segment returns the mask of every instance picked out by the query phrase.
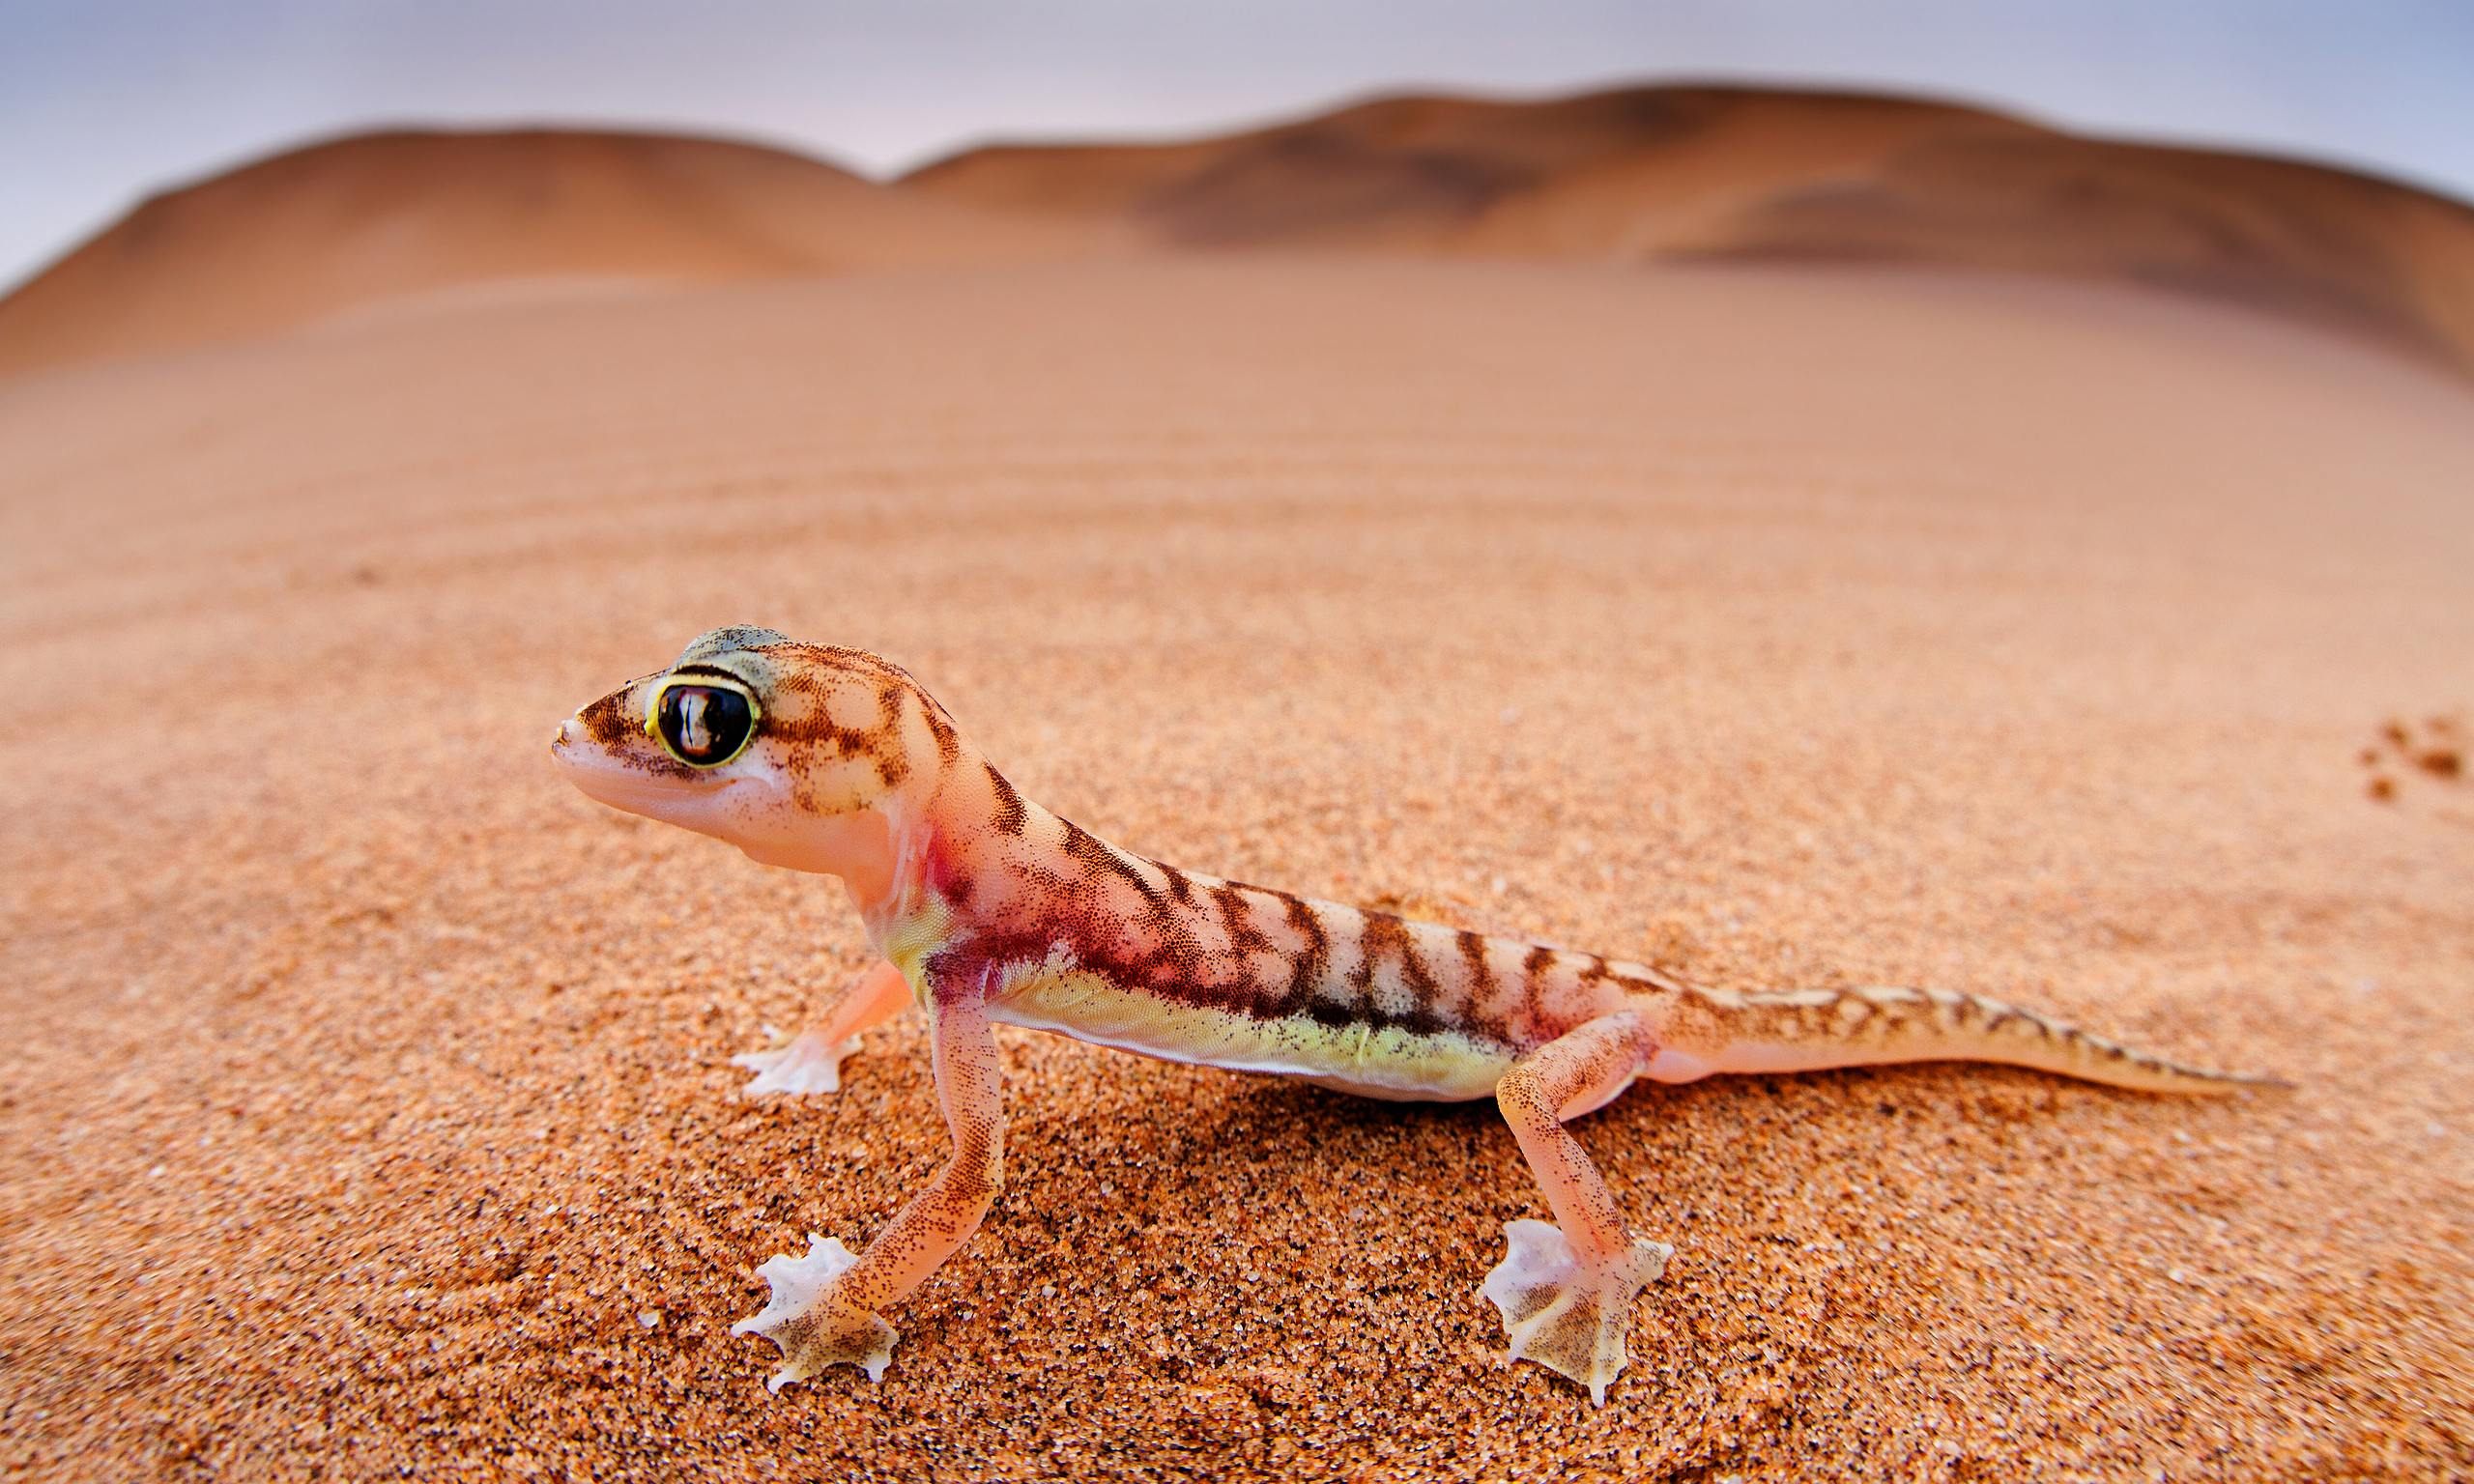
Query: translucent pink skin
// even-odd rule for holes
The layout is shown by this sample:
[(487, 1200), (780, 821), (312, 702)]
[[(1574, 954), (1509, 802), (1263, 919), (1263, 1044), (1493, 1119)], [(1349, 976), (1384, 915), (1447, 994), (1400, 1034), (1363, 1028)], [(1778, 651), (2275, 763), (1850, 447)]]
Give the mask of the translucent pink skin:
[[(2001, 1061), (2152, 1091), (2223, 1091), (2245, 1080), (2178, 1067), (1982, 997), (1887, 987), (1745, 993), (1697, 987), (1647, 967), (1223, 881), (1132, 855), (1021, 797), (906, 671), (863, 651), (795, 643), (771, 631), (732, 628), (699, 638), (672, 667), (590, 704), (561, 726), (552, 753), (576, 786), (602, 803), (728, 840), (762, 863), (841, 877), (882, 961), (830, 1004), (816, 1036), (834, 1046), (915, 1002), (929, 1011), (938, 1095), (955, 1146), (947, 1162), (853, 1261), (835, 1243), (765, 1265), (776, 1301), (753, 1324), (785, 1351), (776, 1385), (843, 1362), (880, 1374), (895, 1335), (876, 1311), (904, 1299), (975, 1231), (1002, 1181), (1003, 1107), (992, 1024), (1013, 1022), (1177, 1061), (1301, 1076), (1372, 1097), (1496, 1099), (1557, 1221), (1514, 1223), (1510, 1255), (1483, 1290), (1503, 1308), (1514, 1358), (1535, 1359), (1587, 1385), (1597, 1402), (1623, 1364), (1630, 1298), (1663, 1266), (1665, 1247), (1637, 1240), (1566, 1122), (1607, 1103), (1638, 1077), (1683, 1082), (1714, 1071), (1799, 1070), (1934, 1058)], [(654, 731), (654, 698), (673, 685), (727, 688), (745, 697), (756, 719), (742, 751), (696, 764)]]

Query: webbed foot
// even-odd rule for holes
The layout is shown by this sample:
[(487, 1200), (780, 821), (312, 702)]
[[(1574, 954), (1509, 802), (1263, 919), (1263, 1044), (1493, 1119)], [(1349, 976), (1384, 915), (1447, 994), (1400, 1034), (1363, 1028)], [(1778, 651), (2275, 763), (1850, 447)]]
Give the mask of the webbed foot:
[(1589, 1387), (1595, 1405), (1604, 1405), (1606, 1388), (1627, 1362), (1625, 1341), (1631, 1302), (1640, 1290), (1660, 1275), (1674, 1248), (1667, 1244), (1639, 1239), (1626, 1253), (1605, 1262), (1585, 1263), (1572, 1252), (1561, 1229), (1548, 1222), (1523, 1218), (1507, 1224), (1508, 1255), (1486, 1277), (1480, 1292), (1501, 1309), (1510, 1343), (1508, 1361), (1533, 1360)]
[(897, 1338), (897, 1331), (880, 1316), (839, 1298), (834, 1280), (857, 1259), (839, 1240), (809, 1234), (810, 1249), (803, 1255), (778, 1254), (756, 1269), (771, 1287), (765, 1309), (732, 1326), (732, 1334), (759, 1333), (777, 1345), (786, 1361), (766, 1382), (767, 1389), (776, 1392), (791, 1382), (807, 1380), (833, 1364), (849, 1363), (865, 1371), (872, 1383), (880, 1381)]
[(732, 1057), (731, 1064), (758, 1072), (742, 1091), (743, 1098), (774, 1093), (801, 1095), (838, 1092), (840, 1084), (839, 1066), (842, 1059), (856, 1052), (862, 1043), (856, 1037), (833, 1043), (817, 1031), (811, 1030), (794, 1039), (785, 1040), (769, 1025), (764, 1028), (775, 1043), (763, 1049)]

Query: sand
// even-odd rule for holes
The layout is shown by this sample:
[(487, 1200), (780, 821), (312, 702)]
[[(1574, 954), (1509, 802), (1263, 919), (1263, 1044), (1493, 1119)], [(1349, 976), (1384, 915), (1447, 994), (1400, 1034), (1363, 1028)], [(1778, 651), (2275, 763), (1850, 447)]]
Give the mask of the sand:
[[(622, 298), (465, 304), (0, 384), (0, 750), (8, 837), (0, 886), (0, 1468), (37, 1478), (497, 1478), (2436, 1479), (2472, 1471), (2474, 785), (2418, 762), (2474, 699), (2474, 422), (2462, 382), (2281, 325), (2111, 292), (1856, 273), (1238, 259), (945, 269)], [(2295, 1091), (2212, 1103), (2123, 1095), (1999, 1069), (1919, 1068), (1641, 1089), (1580, 1129), (1627, 1211), (1679, 1252), (1638, 1307), (1633, 1361), (1603, 1411), (1537, 1367), (1504, 1371), (1479, 1279), (1538, 1196), (1490, 1110), (1390, 1105), (1009, 1033), (1010, 1185), (980, 1238), (905, 1308), (892, 1371), (764, 1394), (770, 1348), (725, 1331), (762, 1298), (753, 1266), (816, 1232), (865, 1239), (943, 1155), (919, 1024), (873, 1032), (837, 1099), (749, 1103), (727, 1062), (863, 964), (860, 934), (829, 886), (590, 805), (553, 776), (544, 744), (566, 710), (735, 619), (903, 658), (1028, 792), (1112, 839), (1199, 869), (1652, 958), (1721, 985), (1923, 982), (2011, 995), (2178, 1056), (2290, 1075)]]

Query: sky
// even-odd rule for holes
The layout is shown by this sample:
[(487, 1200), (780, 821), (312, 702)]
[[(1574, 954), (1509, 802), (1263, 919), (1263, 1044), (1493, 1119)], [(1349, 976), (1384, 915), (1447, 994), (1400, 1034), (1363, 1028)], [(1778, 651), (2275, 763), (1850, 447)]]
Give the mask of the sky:
[(727, 133), (797, 147), (872, 173), (892, 173), (988, 137), (1125, 138), (1220, 130), (1405, 87), (1534, 96), (1623, 81), (1687, 78), (1852, 85), (1981, 101), (2089, 131), (2257, 149), (2363, 167), (2474, 199), (2474, 0), (0, 0), (0, 286), (19, 280), (152, 192), (310, 138), (379, 125), (618, 124)]

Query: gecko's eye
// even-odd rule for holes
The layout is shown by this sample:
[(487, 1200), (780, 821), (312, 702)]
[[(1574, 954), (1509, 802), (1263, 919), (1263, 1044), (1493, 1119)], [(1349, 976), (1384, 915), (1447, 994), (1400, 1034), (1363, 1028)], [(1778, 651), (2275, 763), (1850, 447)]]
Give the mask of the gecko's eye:
[(692, 767), (708, 768), (727, 763), (742, 752), (752, 737), (760, 711), (751, 696), (739, 689), (696, 678), (677, 678), (664, 684), (654, 698), (647, 719), (647, 729), (670, 756)]

